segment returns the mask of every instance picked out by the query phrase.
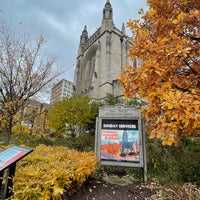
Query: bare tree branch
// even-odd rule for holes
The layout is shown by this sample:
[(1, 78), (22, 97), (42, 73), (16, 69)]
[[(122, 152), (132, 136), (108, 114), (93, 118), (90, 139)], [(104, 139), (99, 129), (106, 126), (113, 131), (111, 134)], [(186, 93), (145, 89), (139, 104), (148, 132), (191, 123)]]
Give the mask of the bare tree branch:
[(3, 29), (0, 32), (0, 104), (0, 111), (2, 116), (0, 119), (0, 124), (4, 120), (4, 125), (8, 131), (8, 135), (10, 136), (14, 117), (26, 103), (28, 100), (39, 92), (55, 78), (62, 73), (60, 72), (56, 72), (52, 73), (54, 66), (54, 60), (48, 60), (44, 58), (41, 58), (41, 53), (44, 42), (44, 39), (41, 35), (36, 42), (35, 47), (32, 47), (33, 42), (22, 37), (18, 40), (10, 34)]

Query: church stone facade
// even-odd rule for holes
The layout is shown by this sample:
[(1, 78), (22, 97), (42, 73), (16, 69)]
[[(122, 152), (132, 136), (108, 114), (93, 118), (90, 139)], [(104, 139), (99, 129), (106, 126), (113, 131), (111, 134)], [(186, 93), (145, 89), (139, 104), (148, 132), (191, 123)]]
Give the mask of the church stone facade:
[[(122, 27), (121, 31), (115, 27), (113, 20), (113, 10), (111, 4), (109, 0), (107, 1), (103, 9), (102, 24), (92, 36), (88, 37), (87, 27), (85, 26), (80, 37), (80, 43), (78, 53), (76, 66), (74, 78), (75, 92), (76, 93), (89, 95), (91, 98), (99, 100), (105, 98), (107, 93), (117, 96), (123, 95), (120, 84), (118, 81), (118, 77), (122, 71), (124, 64), (130, 64), (130, 61), (127, 55), (128, 50), (130, 46), (130, 38), (126, 35), (124, 23)], [(133, 62), (137, 65), (141, 63)]]

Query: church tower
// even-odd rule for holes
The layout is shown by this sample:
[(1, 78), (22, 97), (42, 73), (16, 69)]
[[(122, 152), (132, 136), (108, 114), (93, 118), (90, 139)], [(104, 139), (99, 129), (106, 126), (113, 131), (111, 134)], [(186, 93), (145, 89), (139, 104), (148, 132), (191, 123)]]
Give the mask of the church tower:
[(118, 78), (122, 70), (124, 64), (131, 63), (127, 56), (127, 52), (130, 46), (130, 38), (126, 35), (124, 23), (122, 27), (121, 31), (115, 27), (113, 20), (113, 10), (111, 4), (109, 0), (107, 0), (105, 5), (103, 9), (102, 21), (101, 25), (94, 34), (90, 37), (88, 37), (87, 27), (85, 26), (80, 37), (80, 42), (78, 52), (76, 67), (74, 77), (75, 93), (86, 94), (95, 99), (100, 100), (106, 97), (107, 93), (117, 96), (122, 95), (121, 87), (118, 81)]

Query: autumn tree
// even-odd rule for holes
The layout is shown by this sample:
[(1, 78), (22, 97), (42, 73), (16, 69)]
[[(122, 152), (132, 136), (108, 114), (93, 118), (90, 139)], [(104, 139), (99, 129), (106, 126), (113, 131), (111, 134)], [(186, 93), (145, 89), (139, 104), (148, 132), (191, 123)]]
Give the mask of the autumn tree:
[(92, 102), (90, 98), (89, 97), (85, 95), (76, 94), (69, 98), (65, 98), (65, 99), (61, 101), (56, 103), (49, 109), (47, 117), (48, 121), (48, 126), (52, 128), (55, 131), (57, 131), (61, 133), (65, 133), (66, 131), (70, 132), (72, 136), (75, 136), (77, 132), (80, 134), (84, 131), (89, 130), (93, 130), (94, 132), (96, 118), (98, 115), (98, 110), (99, 106), (97, 102)]
[(62, 134), (66, 131), (66, 122), (67, 124), (66, 116), (67, 112), (65, 108), (66, 108), (66, 100), (62, 100), (62, 101), (57, 102), (50, 106), (48, 110), (47, 119), (48, 126), (54, 131), (55, 131)]
[(132, 36), (131, 40), (132, 44), (129, 53), (131, 59), (139, 58), (143, 60), (141, 67), (135, 69), (131, 66), (126, 66), (120, 78), (125, 96), (129, 98), (136, 96), (147, 100), (148, 104), (144, 109), (144, 115), (146, 119), (146, 125), (151, 138), (160, 138), (163, 144), (173, 144), (178, 145), (180, 140), (193, 135), (200, 135), (200, 0), (147, 0), (150, 9), (145, 13), (141, 10), (142, 20), (130, 20), (127, 24), (132, 32)]
[(46, 125), (46, 118), (48, 110), (49, 104), (45, 103), (41, 103), (38, 101), (34, 99), (29, 99), (31, 100), (28, 100), (27, 104), (23, 110), (22, 108), (23, 113), (22, 114), (22, 118), (23, 124), (28, 124), (30, 128), (30, 135), (32, 134), (43, 135), (48, 129), (48, 127)]
[(54, 65), (54, 61), (46, 59), (41, 54), (44, 41), (43, 36), (39, 37), (37, 41), (30, 40), (29, 36), (24, 34), (19, 37), (13, 35), (2, 26), (0, 33), (0, 127), (6, 131), (5, 144), (9, 143), (12, 131), (12, 127), (17, 120), (19, 120), (19, 113), (20, 109), (24, 106), (29, 99), (35, 95), (51, 82), (59, 73), (56, 72), (52, 73), (52, 70)]

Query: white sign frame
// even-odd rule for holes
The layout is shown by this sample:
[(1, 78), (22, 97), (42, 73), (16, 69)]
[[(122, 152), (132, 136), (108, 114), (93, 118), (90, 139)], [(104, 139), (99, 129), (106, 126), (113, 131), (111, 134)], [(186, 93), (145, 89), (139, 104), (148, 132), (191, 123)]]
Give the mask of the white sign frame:
[[(96, 121), (95, 147), (95, 151), (97, 156), (100, 160), (100, 164), (105, 165), (120, 166), (135, 167), (139, 167), (144, 169), (144, 182), (147, 182), (147, 178), (146, 173), (147, 175), (146, 154), (145, 140), (144, 131), (144, 121), (141, 116), (141, 108), (136, 108), (124, 106), (107, 106), (99, 108), (99, 116)], [(120, 157), (120, 159), (113, 157), (110, 160), (110, 157), (105, 157), (102, 149), (105, 145), (112, 146), (112, 138), (114, 142), (116, 136), (122, 134), (121, 127), (129, 127), (129, 136), (131, 133), (138, 134), (138, 141), (139, 159), (133, 156), (131, 161), (131, 156), (127, 157), (127, 160)], [(107, 129), (110, 137), (111, 143), (105, 143), (104, 145), (106, 133)], [(138, 126), (134, 129), (134, 123)], [(133, 124), (130, 123), (133, 122)], [(127, 130), (127, 128), (124, 129)], [(135, 129), (135, 133), (134, 132)]]

